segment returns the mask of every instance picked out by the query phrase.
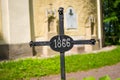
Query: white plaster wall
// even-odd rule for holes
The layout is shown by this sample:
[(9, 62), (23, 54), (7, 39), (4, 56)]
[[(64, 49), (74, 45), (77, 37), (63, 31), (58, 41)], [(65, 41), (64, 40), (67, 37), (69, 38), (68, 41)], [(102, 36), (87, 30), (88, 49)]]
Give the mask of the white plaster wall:
[(10, 36), (9, 32), (10, 34), (9, 29), (9, 15), (8, 4), (8, 0), (1, 0), (1, 7), (2, 9), (1, 10), (2, 14), (1, 12), (2, 16), (2, 30), (4, 43), (8, 43), (6, 44), (10, 43)]
[(31, 38), (30, 37), (30, 19), (29, 12), (30, 14), (29, 9), (29, 0), (2, 0), (2, 20), (3, 34), (5, 43), (10, 44), (16, 44), (25, 43), (29, 42)]
[(30, 41), (30, 23), (29, 8), (29, 0), (8, 0), (9, 10), (9, 21), (10, 25), (9, 23), (10, 27), (10, 42), (11, 44), (26, 43)]

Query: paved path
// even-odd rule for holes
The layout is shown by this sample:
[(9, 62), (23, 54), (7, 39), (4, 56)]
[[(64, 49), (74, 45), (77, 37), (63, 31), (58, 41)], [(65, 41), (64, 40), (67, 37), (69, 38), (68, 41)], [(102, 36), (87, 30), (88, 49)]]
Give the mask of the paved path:
[[(107, 75), (109, 75), (110, 76), (112, 80), (115, 80), (116, 78), (120, 78), (120, 63), (110, 66), (106, 66), (98, 69), (88, 70), (90, 71), (84, 71), (72, 73), (68, 73), (66, 76), (66, 80), (82, 80), (84, 77), (93, 76), (97, 79), (95, 80), (97, 80), (101, 77)], [(53, 75), (49, 76), (43, 77), (39, 79), (36, 79), (34, 78), (30, 80), (60, 80), (60, 75)]]

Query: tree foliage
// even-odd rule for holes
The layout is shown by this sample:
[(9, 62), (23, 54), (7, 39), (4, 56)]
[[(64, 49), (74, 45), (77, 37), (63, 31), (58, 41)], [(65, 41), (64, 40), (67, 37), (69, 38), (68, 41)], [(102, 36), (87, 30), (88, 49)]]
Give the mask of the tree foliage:
[(119, 37), (120, 33), (120, 9), (119, 11), (120, 4), (120, 0), (103, 0), (103, 12), (104, 18), (103, 22), (104, 20), (104, 25), (105, 37), (105, 41), (112, 44), (117, 44), (119, 42), (120, 36)]

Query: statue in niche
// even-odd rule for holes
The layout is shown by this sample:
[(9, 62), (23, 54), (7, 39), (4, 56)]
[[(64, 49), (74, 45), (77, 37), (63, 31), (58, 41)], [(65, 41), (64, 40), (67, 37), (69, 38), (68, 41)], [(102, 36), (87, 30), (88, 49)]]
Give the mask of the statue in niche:
[(0, 41), (2, 38), (2, 33), (0, 33)]
[(75, 11), (72, 7), (69, 7), (66, 12), (66, 28), (69, 29), (73, 29), (77, 28), (77, 19)]
[(95, 35), (95, 19), (92, 13), (88, 18), (87, 21), (87, 26), (91, 28), (91, 35)]
[(91, 28), (91, 35), (92, 35), (96, 34), (94, 33), (95, 31), (95, 26), (94, 28), (95, 23), (95, 19), (93, 15), (90, 15), (89, 19)]
[(2, 29), (0, 25), (0, 40), (4, 39), (3, 38), (2, 33)]
[(48, 23), (48, 32), (55, 30), (54, 29), (55, 24), (54, 26), (56, 14), (56, 10), (52, 8), (52, 4), (48, 4), (51, 6), (49, 7), (51, 8), (47, 9), (47, 13)]

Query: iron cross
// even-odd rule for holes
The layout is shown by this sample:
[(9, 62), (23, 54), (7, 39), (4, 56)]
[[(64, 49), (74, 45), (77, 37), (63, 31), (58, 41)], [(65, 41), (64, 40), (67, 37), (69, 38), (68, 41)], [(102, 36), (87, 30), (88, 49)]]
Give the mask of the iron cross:
[(90, 44), (94, 45), (96, 41), (94, 40), (96, 39), (84, 40), (73, 40), (70, 36), (66, 35), (64, 35), (64, 11), (63, 13), (64, 10), (61, 6), (58, 11), (59, 13), (59, 35), (57, 35), (53, 37), (52, 37), (50, 41), (46, 41), (36, 42), (31, 41), (30, 43), (30, 47), (37, 46), (49, 46), (54, 50), (60, 52), (60, 59), (61, 73), (61, 80), (66, 80), (65, 69), (65, 53), (64, 55), (65, 51), (71, 50), (70, 49), (75, 45), (86, 44)]

